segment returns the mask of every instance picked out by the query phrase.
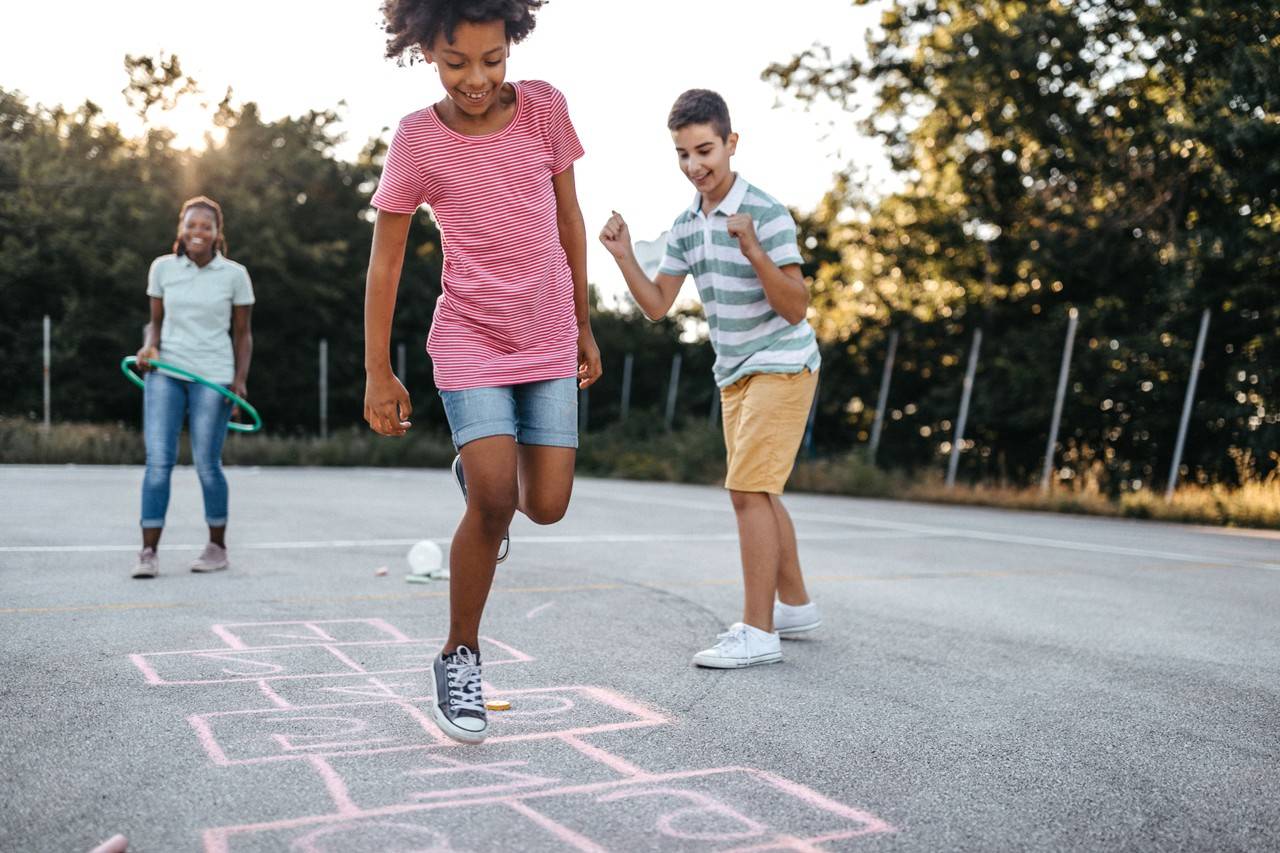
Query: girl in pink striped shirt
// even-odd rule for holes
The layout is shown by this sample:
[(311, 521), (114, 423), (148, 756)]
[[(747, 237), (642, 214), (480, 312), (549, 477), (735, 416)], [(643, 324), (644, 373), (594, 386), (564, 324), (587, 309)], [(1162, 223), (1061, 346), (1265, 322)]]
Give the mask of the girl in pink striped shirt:
[(422, 204), (429, 204), (444, 240), (443, 290), (426, 343), (458, 455), (453, 469), (467, 506), (450, 546), (450, 633), (434, 665), (434, 718), (449, 737), (478, 744), (488, 732), (481, 687), (478, 630), (497, 562), (505, 557), (508, 525), (517, 508), (536, 523), (549, 524), (561, 519), (570, 500), (577, 443), (577, 392), (601, 376), (600, 355), (588, 322), (585, 228), (576, 195), (572, 165), (583, 153), (561, 92), (545, 82), (505, 82), (508, 49), (534, 29), (534, 15), (544, 0), (385, 0), (388, 57), (418, 56), (435, 65), (446, 93), (442, 101), (404, 117), (394, 135), (373, 202), (377, 212), (365, 297), (366, 421), (380, 434), (399, 437), (410, 428), (410, 395), (391, 371), (388, 340), (410, 221)]

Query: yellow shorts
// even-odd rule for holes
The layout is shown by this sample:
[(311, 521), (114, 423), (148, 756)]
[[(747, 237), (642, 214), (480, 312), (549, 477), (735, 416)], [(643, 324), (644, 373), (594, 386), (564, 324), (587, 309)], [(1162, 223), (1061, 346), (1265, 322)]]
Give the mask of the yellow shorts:
[(749, 375), (720, 390), (727, 457), (726, 488), (734, 491), (767, 493), (781, 495), (793, 468), (797, 452), (802, 441), (817, 384), (818, 375), (806, 368), (801, 373), (787, 374), (762, 373)]

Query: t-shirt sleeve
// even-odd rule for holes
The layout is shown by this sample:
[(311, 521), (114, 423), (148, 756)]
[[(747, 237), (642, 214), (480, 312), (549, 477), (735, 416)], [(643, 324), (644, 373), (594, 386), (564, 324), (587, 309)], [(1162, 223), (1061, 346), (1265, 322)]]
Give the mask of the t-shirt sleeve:
[(689, 267), (674, 229), (666, 235), (664, 254), (658, 272), (662, 274), (677, 276), (684, 276), (688, 274)]
[(422, 178), (413, 154), (412, 145), (402, 121), (396, 130), (384, 161), (383, 171), (376, 191), (371, 201), (372, 206), (383, 212), (394, 213), (414, 213), (425, 200), (425, 196)]
[(252, 305), (256, 301), (249, 273), (246, 269), (241, 268), (232, 295), (232, 302), (234, 306), (245, 306)]
[(566, 99), (562, 93), (552, 87), (550, 96), (551, 104), (548, 126), (548, 133), (552, 159), (552, 174), (558, 174), (569, 168), (575, 161), (583, 156), (584, 150), (570, 118)]
[(797, 230), (794, 220), (786, 208), (779, 206), (770, 212), (769, 219), (758, 227), (757, 236), (771, 261), (779, 267), (793, 264), (798, 265), (804, 262), (799, 250)]
[(148, 283), (146, 292), (148, 296), (158, 298), (163, 298), (164, 293), (163, 284), (160, 273), (160, 269), (163, 257), (154, 259), (150, 267), (148, 275)]

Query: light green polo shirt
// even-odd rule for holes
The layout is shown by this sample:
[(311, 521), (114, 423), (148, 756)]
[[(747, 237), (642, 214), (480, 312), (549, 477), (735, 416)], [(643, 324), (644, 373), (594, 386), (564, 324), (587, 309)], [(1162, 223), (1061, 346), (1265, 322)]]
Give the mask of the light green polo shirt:
[(164, 300), (164, 315), (160, 340), (160, 359), (220, 384), (230, 384), (234, 378), (234, 352), (230, 334), (233, 306), (253, 305), (255, 299), (250, 277), (245, 267), (218, 254), (202, 268), (185, 256), (172, 254), (158, 257), (150, 267), (147, 295)]
[(808, 369), (817, 373), (821, 361), (815, 335), (806, 319), (793, 324), (778, 315), (768, 303), (762, 283), (726, 227), (729, 216), (739, 213), (749, 214), (762, 247), (777, 267), (802, 263), (794, 221), (786, 207), (738, 175), (729, 192), (708, 216), (703, 214), (701, 194), (696, 194), (692, 205), (677, 218), (669, 234), (659, 272), (676, 276), (693, 275), (704, 309), (716, 358), (713, 368), (716, 384), (723, 389), (747, 375), (763, 373), (793, 374)]

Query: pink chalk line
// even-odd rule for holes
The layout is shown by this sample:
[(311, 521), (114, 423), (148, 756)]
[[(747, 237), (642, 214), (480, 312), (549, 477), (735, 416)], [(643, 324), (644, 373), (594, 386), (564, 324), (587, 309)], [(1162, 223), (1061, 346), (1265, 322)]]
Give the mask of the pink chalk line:
[[(632, 787), (733, 773), (745, 773), (818, 809), (862, 823), (857, 829), (826, 834), (816, 839), (794, 839), (796, 843), (818, 843), (822, 841), (838, 840), (864, 835), (897, 831), (891, 825), (865, 812), (840, 804), (808, 788), (764, 771), (741, 767), (726, 767), (652, 775), (636, 779), (575, 785), (516, 794), (470, 796), (465, 799), (385, 806), (361, 811), (358, 815), (362, 819), (387, 817), (459, 807), (473, 808), (480, 805), (498, 803), (506, 805), (549, 797), (598, 794), (605, 795)], [(340, 822), (357, 816), (330, 814), (235, 826), (205, 829), (204, 836), (207, 853), (229, 853), (228, 841), (231, 836), (279, 831)], [(778, 843), (790, 843), (791, 837), (781, 835), (762, 849), (778, 849)]]
[(411, 642), (412, 640), (392, 625), (381, 619), (372, 618), (368, 619), (345, 619), (216, 624), (211, 627), (212, 632), (221, 638), (230, 648), (239, 649), (262, 648), (245, 643), (238, 633), (231, 630), (235, 628), (281, 626), (299, 626), (314, 633), (320, 642), (338, 642), (338, 640), (318, 626), (323, 625), (348, 624), (360, 624), (375, 628), (389, 635), (391, 639), (387, 641), (366, 641), (370, 642)]
[(535, 616), (548, 608), (552, 607), (555, 602), (551, 601), (538, 606), (528, 611), (525, 616), (526, 619), (531, 619)]

